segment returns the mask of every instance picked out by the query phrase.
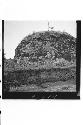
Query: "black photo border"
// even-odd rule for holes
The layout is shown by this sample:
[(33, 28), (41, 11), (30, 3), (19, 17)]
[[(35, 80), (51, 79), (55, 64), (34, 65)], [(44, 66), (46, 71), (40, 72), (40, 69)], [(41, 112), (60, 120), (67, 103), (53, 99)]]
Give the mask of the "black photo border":
[(4, 20), (2, 20), (2, 99), (80, 99), (80, 73), (81, 69), (80, 71), (81, 65), (81, 20), (77, 20), (76, 22), (77, 28), (77, 36), (76, 41), (77, 39), (76, 44), (76, 92), (4, 92), (4, 85), (3, 87), (4, 79)]

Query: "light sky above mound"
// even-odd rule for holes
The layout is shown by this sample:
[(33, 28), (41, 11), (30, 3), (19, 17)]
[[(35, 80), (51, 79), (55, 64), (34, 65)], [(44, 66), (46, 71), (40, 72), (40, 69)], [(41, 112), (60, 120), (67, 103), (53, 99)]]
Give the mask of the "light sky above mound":
[[(17, 46), (26, 35), (31, 34), (34, 32), (41, 31), (47, 31), (48, 29), (48, 21), (4, 21), (4, 53), (7, 55), (5, 55), (7, 59), (10, 58), (14, 58), (15, 52), (15, 50)], [(66, 32), (75, 37), (76, 37), (76, 22), (74, 21), (49, 21), (49, 25), (50, 27), (54, 27), (53, 31), (54, 30), (57, 31)]]

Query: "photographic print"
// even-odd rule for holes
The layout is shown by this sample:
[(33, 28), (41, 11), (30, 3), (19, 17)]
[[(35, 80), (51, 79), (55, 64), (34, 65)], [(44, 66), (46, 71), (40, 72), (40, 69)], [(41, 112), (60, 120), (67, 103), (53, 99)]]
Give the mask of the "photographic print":
[(80, 59), (81, 51), (80, 53), (81, 39), (81, 21), (2, 21), (2, 45), (3, 43), (2, 52), (2, 57), (3, 57), (2, 61), (3, 65), (2, 74), (3, 79), (2, 86), (2, 98), (5, 99), (79, 99), (80, 97)]

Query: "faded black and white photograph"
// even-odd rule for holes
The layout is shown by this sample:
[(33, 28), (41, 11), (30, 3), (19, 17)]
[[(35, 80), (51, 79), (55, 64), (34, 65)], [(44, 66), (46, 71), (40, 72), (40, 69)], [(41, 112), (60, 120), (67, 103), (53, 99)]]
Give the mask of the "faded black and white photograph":
[(69, 99), (67, 98), (73, 99), (80, 98), (80, 42), (81, 44), (80, 37), (80, 21), (27, 21), (12, 21), (4, 20), (6, 21), (2, 21), (2, 31), (3, 29), (2, 39), (3, 49), (2, 47), (3, 65), (3, 72), (2, 93), (2, 98), (5, 99), (7, 98), (12, 99), (20, 98), (23, 99)]

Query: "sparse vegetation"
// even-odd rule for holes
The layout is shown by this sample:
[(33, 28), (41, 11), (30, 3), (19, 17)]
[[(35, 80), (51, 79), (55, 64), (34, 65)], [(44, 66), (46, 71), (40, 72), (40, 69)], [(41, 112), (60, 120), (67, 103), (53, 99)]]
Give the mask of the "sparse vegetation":
[[(36, 87), (37, 90), (38, 86), (42, 87), (42, 85), (45, 86), (45, 84), (50, 82), (51, 83), (50, 86), (51, 86), (53, 82), (56, 85), (57, 82), (60, 81), (64, 82), (70, 80), (74, 80), (75, 82), (76, 72), (76, 39), (72, 36), (66, 33), (57, 32), (53, 31), (47, 31), (43, 32), (38, 32), (34, 33), (31, 35), (26, 36), (17, 47), (15, 51), (15, 55), (14, 59), (6, 59), (5, 57), (4, 64), (4, 91), (9, 91), (13, 88), (16, 88), (24, 86), (31, 86), (31, 85)], [(63, 91), (65, 88), (65, 87), (63, 87)], [(68, 90), (67, 87), (66, 88), (66, 90)]]

